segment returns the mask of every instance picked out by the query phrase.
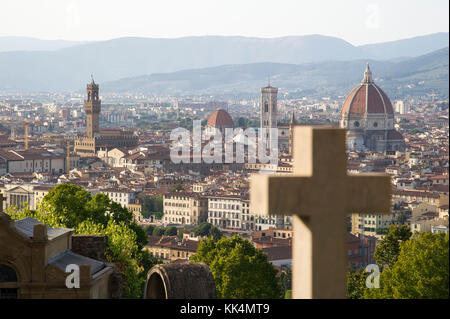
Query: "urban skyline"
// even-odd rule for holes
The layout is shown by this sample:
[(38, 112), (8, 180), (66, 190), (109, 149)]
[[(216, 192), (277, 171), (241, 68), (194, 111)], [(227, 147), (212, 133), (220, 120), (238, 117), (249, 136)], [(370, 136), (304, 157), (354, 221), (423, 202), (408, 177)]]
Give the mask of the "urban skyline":
[[(23, 1), (0, 3), (0, 31), (6, 23), (8, 33), (79, 40), (115, 38), (109, 41), (82, 43), (4, 37), (0, 34), (0, 299), (178, 299), (171, 303), (150, 304), (151, 311), (162, 310), (165, 318), (200, 317), (222, 318), (230, 315), (279, 317), (282, 310), (294, 313), (304, 305), (299, 299), (344, 299), (449, 299), (449, 72), (448, 19), (448, 2), (402, 1), (327, 1), (317, 2), (279, 1), (169, 1), (165, 2), (107, 1)], [(117, 38), (126, 35), (179, 36), (199, 33), (257, 35), (253, 38), (220, 36), (167, 39)], [(319, 35), (270, 39), (266, 38), (299, 32), (331, 34), (340, 38)], [(355, 46), (348, 42), (364, 44), (391, 40), (395, 42)], [(422, 33), (432, 34), (411, 39), (404, 39)], [(196, 302), (191, 299), (218, 299)]]

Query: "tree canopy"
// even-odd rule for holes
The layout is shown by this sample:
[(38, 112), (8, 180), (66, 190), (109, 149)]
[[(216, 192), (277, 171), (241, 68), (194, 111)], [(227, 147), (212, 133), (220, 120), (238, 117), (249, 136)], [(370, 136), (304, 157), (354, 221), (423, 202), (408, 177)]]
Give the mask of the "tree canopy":
[(366, 273), (364, 269), (359, 269), (361, 270), (352, 270), (348, 272), (347, 277), (347, 298), (350, 299), (363, 299), (366, 288), (366, 279), (369, 274), (370, 273)]
[(163, 236), (164, 234), (164, 228), (155, 227), (153, 230), (152, 235), (155, 236)]
[(401, 226), (390, 226), (388, 234), (386, 235), (376, 247), (374, 254), (374, 258), (377, 263), (381, 266), (388, 266), (393, 265), (396, 261), (400, 252), (400, 246), (401, 242), (407, 241), (411, 236), (412, 234), (408, 226), (403, 225)]
[(425, 232), (421, 233), (417, 233), (410, 239), (400, 244), (400, 251), (397, 259), (395, 263), (384, 269), (380, 276), (380, 289), (365, 289), (365, 298), (379, 298), (384, 299), (388, 298), (401, 299), (437, 298), (449, 299), (449, 234), (434, 234), (430, 232)]
[(195, 236), (210, 237), (217, 241), (218, 240), (223, 236), (222, 232), (215, 226), (210, 223), (206, 222), (204, 222), (199, 225), (193, 229), (194, 234)]
[(106, 225), (110, 219), (116, 222), (123, 222), (128, 225), (132, 223), (132, 215), (127, 208), (123, 207), (119, 204), (109, 199), (107, 195), (99, 193), (92, 197), (91, 194), (78, 185), (62, 183), (56, 186), (45, 195), (40, 205), (43, 210), (50, 212), (58, 221), (68, 227), (72, 228), (79, 224), (83, 221), (89, 219), (97, 223)]
[(173, 192), (182, 191), (183, 189), (183, 185), (181, 183), (177, 183), (171, 188), (171, 192)]
[(163, 215), (163, 197), (162, 195), (154, 196), (148, 196), (141, 192), (138, 196), (142, 204), (142, 214), (144, 218), (149, 218), (152, 214), (156, 219), (160, 219)]
[(107, 235), (107, 250), (105, 254), (106, 260), (116, 263), (124, 276), (123, 288), (125, 297), (136, 298), (142, 297), (147, 272), (153, 265), (162, 261), (149, 256), (148, 252), (142, 249), (147, 242), (147, 237), (144, 229), (135, 223), (130, 212), (119, 204), (111, 201), (107, 195), (99, 193), (92, 197), (88, 192), (78, 185), (64, 184), (59, 184), (44, 197), (37, 210), (31, 210), (25, 207), (20, 212), (14, 207), (9, 207), (7, 213), (14, 219), (21, 219), (27, 217), (32, 217), (52, 227), (59, 227), (74, 228), (76, 234), (102, 234)]
[(286, 298), (286, 294), (289, 294), (288, 291), (292, 292), (292, 273), (291, 269), (287, 268), (289, 269), (283, 270), (280, 274), (280, 278), (279, 276), (281, 286), (283, 290), (284, 296), (285, 294), (285, 299), (289, 299), (291, 298)]
[(177, 234), (177, 228), (174, 226), (169, 226), (171, 227), (167, 227), (164, 231), (164, 235), (169, 236), (176, 236)]
[[(381, 248), (387, 252), (381, 260), (385, 265), (379, 276), (380, 288), (366, 288), (366, 279), (369, 274), (363, 269), (358, 271), (352, 270), (348, 273), (347, 282), (347, 298), (358, 299), (396, 299), (449, 298), (449, 234), (435, 234), (428, 232), (416, 233), (406, 240), (397, 242), (398, 246), (394, 245), (392, 239), (388, 239)], [(409, 235), (404, 228), (396, 226), (389, 232), (394, 237), (405, 238)]]
[(191, 257), (191, 262), (205, 262), (211, 270), (216, 284), (218, 298), (251, 298), (255, 299), (274, 298), (282, 298), (283, 292), (280, 283), (277, 277), (277, 271), (267, 259), (267, 255), (259, 249), (254, 248), (250, 242), (237, 236), (229, 238), (222, 238), (216, 242), (213, 238), (206, 239), (202, 239), (197, 250), (197, 253)]

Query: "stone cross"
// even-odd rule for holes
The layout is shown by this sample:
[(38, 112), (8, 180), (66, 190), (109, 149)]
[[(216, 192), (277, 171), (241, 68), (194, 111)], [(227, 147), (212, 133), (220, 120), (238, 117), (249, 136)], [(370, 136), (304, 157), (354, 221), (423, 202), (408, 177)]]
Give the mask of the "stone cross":
[(391, 201), (391, 189), (390, 176), (383, 174), (363, 174), (347, 175), (346, 130), (329, 126), (296, 126), (294, 130), (294, 160), (293, 175), (273, 175), (251, 174), (250, 206), (252, 211), (259, 214), (292, 215), (293, 221), (293, 298), (346, 298), (347, 250), (347, 215), (353, 213), (376, 214), (390, 213)]

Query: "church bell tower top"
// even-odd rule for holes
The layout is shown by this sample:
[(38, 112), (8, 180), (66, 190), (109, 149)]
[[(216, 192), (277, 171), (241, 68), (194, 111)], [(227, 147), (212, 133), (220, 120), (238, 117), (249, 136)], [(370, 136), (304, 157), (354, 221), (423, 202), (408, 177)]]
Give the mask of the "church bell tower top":
[(91, 74), (91, 82), (88, 84), (87, 85), (88, 92), (90, 90), (94, 90), (98, 91), (98, 84), (95, 83), (93, 76), (93, 74)]

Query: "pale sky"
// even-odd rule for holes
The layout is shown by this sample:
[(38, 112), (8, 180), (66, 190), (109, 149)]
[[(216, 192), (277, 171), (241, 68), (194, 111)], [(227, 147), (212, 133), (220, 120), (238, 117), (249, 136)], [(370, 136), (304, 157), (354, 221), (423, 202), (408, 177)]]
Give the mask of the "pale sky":
[(213, 35), (236, 35), (258, 37), (275, 37), (295, 35), (319, 34), (338, 37), (357, 45), (395, 40), (438, 32), (449, 32), (449, 0), (254, 0), (77, 0), (0, 0), (0, 36), (27, 36), (45, 39), (84, 40), (105, 40), (125, 36), (170, 38), (188, 36)]

